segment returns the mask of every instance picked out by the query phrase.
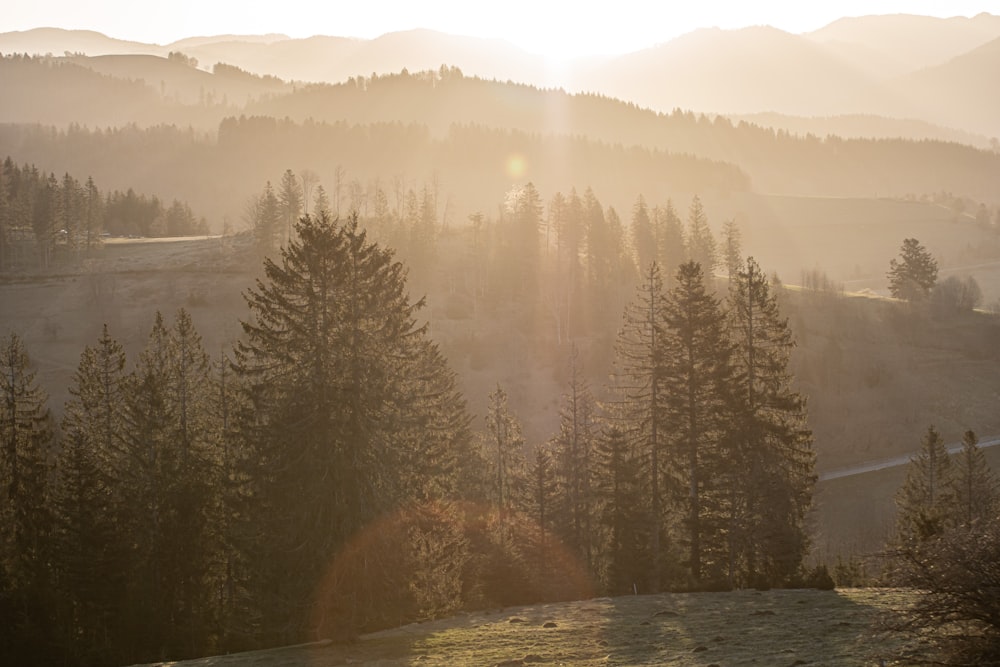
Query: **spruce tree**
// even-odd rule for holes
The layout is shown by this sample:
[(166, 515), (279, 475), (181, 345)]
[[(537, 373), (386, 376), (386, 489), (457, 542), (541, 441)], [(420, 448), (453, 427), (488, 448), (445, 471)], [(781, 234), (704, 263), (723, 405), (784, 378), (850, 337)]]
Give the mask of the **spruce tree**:
[(673, 205), (672, 200), (668, 199), (666, 205), (654, 208), (653, 221), (656, 238), (657, 261), (668, 281), (672, 280), (677, 270), (685, 260), (687, 243), (685, 236), (684, 226)]
[(47, 546), (51, 527), (46, 490), (47, 463), (52, 445), (52, 431), (45, 392), (38, 386), (20, 337), (11, 332), (0, 344), (0, 499), (0, 613), (4, 618), (4, 630), (0, 635), (0, 662), (7, 664), (46, 663), (45, 644), (51, 642), (44, 630), (52, 626), (45, 603), (49, 582)]
[(645, 582), (649, 590), (660, 591), (665, 560), (666, 499), (670, 492), (665, 487), (667, 464), (665, 454), (670, 428), (664, 367), (666, 314), (667, 301), (658, 265), (654, 262), (645, 270), (643, 280), (633, 301), (627, 305), (615, 349), (616, 366), (612, 389), (616, 392), (619, 405), (613, 413), (621, 422), (620, 427), (641, 458), (646, 497), (646, 533), (649, 537), (650, 569)]
[[(456, 486), (455, 454), (461, 456), (467, 422), (462, 401), (455, 401), (454, 379), (415, 317), (423, 301), (412, 302), (406, 292), (405, 270), (391, 252), (367, 240), (356, 215), (341, 225), (321, 211), (317, 217), (303, 216), (279, 262), (265, 259), (265, 278), (246, 294), (251, 317), (243, 323), (245, 338), (236, 348), (236, 365), (244, 397), (240, 416), (242, 448), (238, 465), (239, 499), (233, 506), (241, 521), (236, 531), (241, 560), (246, 563), (247, 591), (258, 612), (251, 630), (266, 644), (303, 638), (313, 612), (312, 595), (333, 555), (378, 515), (417, 496)], [(348, 602), (339, 599), (345, 632), (350, 633), (360, 620)], [(441, 452), (446, 469), (437, 471), (433, 459), (408, 467), (423, 452), (429, 457)], [(429, 443), (417, 436), (425, 427), (432, 436)]]
[(687, 258), (701, 265), (703, 272), (710, 280), (714, 279), (714, 272), (718, 263), (718, 255), (715, 241), (708, 223), (708, 219), (699, 197), (695, 196), (690, 204), (687, 223), (688, 225), (686, 237), (687, 243)]
[(552, 441), (553, 472), (557, 486), (557, 495), (552, 512), (552, 519), (563, 540), (590, 568), (593, 564), (596, 547), (594, 531), (596, 508), (594, 483), (595, 469), (594, 451), (597, 432), (596, 421), (596, 404), (581, 367), (577, 348), (573, 344), (570, 355), (568, 388), (562, 398), (560, 413), (560, 432)]
[(125, 465), (123, 408), (126, 397), (125, 353), (120, 343), (111, 337), (106, 324), (96, 345), (86, 347), (81, 355), (62, 421), (62, 446), (56, 461), (56, 479), (52, 501), (54, 516), (53, 565), (63, 599), (65, 633), (76, 638), (71, 644), (80, 659), (86, 661), (88, 656), (108, 662), (128, 658), (113, 652), (120, 637), (120, 626), (124, 594), (127, 546), (129, 538), (116, 520), (119, 507), (115, 500), (122, 489), (121, 469)]
[(953, 456), (954, 470), (954, 491), (957, 503), (955, 522), (966, 527), (984, 523), (994, 516), (1000, 500), (1000, 486), (982, 451), (978, 446), (978, 438), (972, 430), (964, 432), (962, 450)]
[(600, 500), (600, 519), (607, 539), (603, 542), (601, 570), (606, 588), (613, 596), (635, 592), (648, 580), (651, 564), (648, 521), (645, 515), (646, 497), (642, 468), (643, 460), (636, 448), (630, 444), (620, 420), (613, 420), (605, 428), (597, 440), (595, 454), (598, 472), (596, 484), (597, 495)]
[(897, 518), (896, 525), (897, 539), (901, 541), (924, 541), (939, 535), (959, 521), (955, 511), (955, 476), (950, 457), (938, 431), (931, 424), (921, 441), (920, 451), (912, 458), (907, 470), (906, 480), (896, 495)]
[(922, 301), (928, 298), (937, 280), (938, 272), (937, 262), (930, 253), (916, 238), (906, 238), (901, 248), (899, 259), (890, 259), (890, 269), (887, 274), (890, 292), (893, 297), (910, 301)]
[(797, 572), (809, 546), (804, 521), (811, 502), (815, 479), (812, 435), (806, 423), (806, 400), (793, 387), (788, 365), (794, 341), (786, 318), (782, 318), (776, 296), (771, 293), (769, 282), (753, 258), (748, 258), (744, 270), (739, 272), (735, 288), (730, 290), (730, 330), (735, 349), (736, 378), (733, 384), (733, 414), (732, 433), (727, 445), (734, 491), (730, 517), (730, 571), (747, 582), (776, 585), (789, 581)]
[(706, 576), (719, 580), (725, 571), (725, 525), (721, 519), (726, 493), (724, 468), (727, 464), (722, 445), (730, 417), (729, 389), (733, 379), (732, 346), (727, 336), (726, 317), (717, 299), (707, 292), (701, 266), (688, 261), (678, 269), (674, 287), (667, 296), (665, 343), (665, 386), (671, 425), (671, 467), (680, 483), (676, 499), (683, 511), (685, 540), (688, 550), (687, 566), (692, 580), (697, 584)]

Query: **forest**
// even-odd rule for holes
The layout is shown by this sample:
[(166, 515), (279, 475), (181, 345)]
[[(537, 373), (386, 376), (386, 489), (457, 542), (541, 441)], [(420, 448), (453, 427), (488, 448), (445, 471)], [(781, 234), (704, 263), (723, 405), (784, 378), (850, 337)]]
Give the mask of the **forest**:
[[(721, 298), (695, 259), (686, 260), (668, 280), (653, 259), (625, 310), (607, 402), (597, 403), (571, 346), (558, 435), (529, 449), (500, 384), (489, 395), (485, 431), (475, 433), (453, 372), (417, 317), (424, 302), (407, 297), (406, 269), (360, 227), (357, 215), (338, 222), (322, 200), (289, 230), (267, 216), (277, 199), (269, 188), (261, 197), (258, 244), (287, 233), (278, 255), (265, 254), (262, 277), (247, 291), (243, 340), (214, 360), (206, 353), (189, 314), (181, 308), (170, 325), (158, 312), (145, 347), (131, 363), (108, 328), (82, 352), (62, 418), (55, 424), (18, 335), (4, 340), (5, 411), (3, 472), (12, 498), (4, 524), (5, 607), (25, 624), (8, 649), (14, 657), (37, 641), (52, 651), (46, 658), (101, 663), (190, 656), (373, 629), (465, 608), (572, 598), (590, 589), (612, 592), (800, 585), (808, 542), (804, 520), (816, 474), (803, 400), (792, 388), (787, 366), (792, 339), (768, 280), (752, 259), (734, 264), (728, 296)], [(541, 205), (531, 185), (507, 202), (509, 231), (520, 243), (506, 301), (537, 289), (542, 246)], [(690, 252), (712, 267), (715, 245), (695, 202)], [(580, 248), (562, 247), (568, 280), (584, 271)], [(39, 638), (43, 616), (60, 619)], [(592, 256), (587, 271), (604, 264)]]
[[(356, 75), (340, 82), (287, 81), (219, 61), (206, 69), (186, 53), (89, 56), (68, 51), (63, 55), (0, 55), (0, 364), (0, 663), (100, 665), (187, 659), (327, 639), (351, 643), (366, 633), (471, 611), (608, 596), (856, 586), (914, 586), (929, 594), (887, 621), (890, 633), (920, 637), (927, 655), (945, 665), (995, 655), (995, 603), (961, 596), (992, 584), (999, 486), (977, 434), (998, 433), (1000, 298), (1000, 154), (988, 139), (943, 127), (932, 131), (957, 140), (821, 136), (765, 126), (745, 117), (685, 110), (658, 111), (598, 94), (487, 79), (454, 66)], [(892, 477), (862, 477), (856, 467), (896, 455), (913, 455)], [(847, 470), (845, 487), (822, 481)]]

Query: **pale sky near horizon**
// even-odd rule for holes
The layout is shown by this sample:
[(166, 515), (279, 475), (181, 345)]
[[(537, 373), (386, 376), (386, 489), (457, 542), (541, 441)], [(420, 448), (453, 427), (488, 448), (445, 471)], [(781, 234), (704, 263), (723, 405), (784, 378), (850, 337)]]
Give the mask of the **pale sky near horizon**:
[(313, 0), (115, 0), (28, 2), (9, 2), (0, 15), (0, 33), (42, 27), (96, 30), (114, 38), (165, 44), (187, 37), (212, 35), (282, 33), (295, 38), (324, 35), (370, 38), (400, 30), (426, 28), (454, 34), (502, 38), (532, 52), (557, 57), (629, 52), (661, 43), (700, 27), (719, 27), (729, 29), (766, 24), (795, 34), (815, 30), (843, 16), (904, 13), (937, 16), (973, 16), (982, 12), (1000, 14), (1000, 0), (844, 0), (836, 2), (749, 0), (613, 0), (604, 3), (533, 0), (505, 0), (488, 4), (467, 0), (362, 0), (317, 2)]

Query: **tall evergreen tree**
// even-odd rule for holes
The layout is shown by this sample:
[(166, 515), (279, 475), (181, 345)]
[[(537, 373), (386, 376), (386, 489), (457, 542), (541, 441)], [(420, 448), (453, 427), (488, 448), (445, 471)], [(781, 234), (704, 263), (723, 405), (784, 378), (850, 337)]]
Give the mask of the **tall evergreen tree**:
[(631, 226), (631, 237), (633, 250), (639, 267), (646, 267), (657, 258), (656, 231), (644, 198), (640, 194), (633, 207)]
[(699, 197), (695, 196), (690, 204), (687, 223), (688, 225), (686, 237), (687, 243), (687, 258), (701, 265), (704, 274), (714, 280), (714, 273), (718, 263), (718, 255), (715, 241), (708, 223), (708, 219)]
[(553, 472), (557, 485), (558, 493), (552, 512), (552, 518), (564, 541), (590, 568), (593, 564), (596, 550), (595, 529), (596, 502), (594, 485), (595, 477), (596, 404), (581, 367), (577, 349), (574, 344), (571, 349), (569, 368), (569, 384), (563, 397), (560, 412), (560, 433), (552, 440)]
[(887, 274), (890, 292), (893, 297), (913, 301), (920, 301), (928, 298), (937, 280), (938, 270), (937, 262), (930, 253), (916, 238), (906, 238), (902, 245), (899, 259), (890, 259), (890, 269)]
[(595, 453), (598, 472), (597, 479), (597, 493), (600, 500), (600, 518), (607, 536), (603, 543), (601, 567), (606, 588), (613, 594), (619, 595), (635, 591), (648, 580), (650, 569), (650, 541), (645, 506), (647, 485), (643, 483), (642, 458), (635, 446), (631, 445), (625, 432), (618, 424), (625, 423), (617, 420), (608, 424), (598, 439)]
[(650, 569), (646, 581), (649, 590), (657, 591), (661, 588), (666, 552), (664, 537), (667, 490), (663, 487), (667, 478), (665, 453), (670, 427), (664, 372), (666, 309), (667, 301), (658, 265), (654, 262), (645, 270), (643, 280), (634, 300), (626, 307), (623, 324), (616, 343), (616, 366), (613, 389), (617, 392), (620, 409), (615, 412), (622, 421), (621, 426), (642, 460), (647, 496), (647, 534), (650, 540)]
[(985, 457), (978, 445), (978, 438), (971, 429), (964, 433), (962, 450), (954, 456), (955, 492), (957, 507), (956, 523), (967, 526), (971, 526), (976, 523), (983, 524), (995, 515), (1000, 499), (1000, 486)]
[(666, 205), (662, 207), (657, 206), (654, 210), (653, 219), (656, 238), (657, 261), (668, 280), (672, 280), (677, 270), (685, 260), (686, 254), (687, 241), (685, 237), (684, 226), (673, 205), (672, 200), (668, 199)]
[(290, 240), (293, 226), (303, 210), (304, 204), (304, 198), (301, 184), (291, 169), (286, 169), (280, 182), (278, 196), (280, 215), (283, 227), (282, 239), (286, 243)]
[(49, 612), (44, 602), (48, 584), (47, 542), (51, 528), (46, 493), (47, 464), (52, 443), (52, 433), (45, 392), (35, 383), (35, 372), (31, 370), (27, 353), (18, 334), (10, 333), (0, 344), (0, 497), (4, 498), (0, 504), (0, 612), (4, 619), (4, 630), (0, 637), (0, 661), (11, 664), (45, 664), (44, 645), (52, 640), (44, 636), (46, 628), (50, 627)]
[[(246, 294), (251, 316), (243, 325), (246, 339), (237, 346), (236, 364), (246, 396), (241, 417), (244, 449), (239, 463), (241, 524), (238, 542), (248, 575), (248, 593), (255, 601), (257, 616), (254, 631), (266, 644), (301, 638), (311, 619), (311, 596), (332, 556), (355, 534), (382, 512), (407, 501), (414, 488), (430, 489), (429, 480), (412, 476), (434, 474), (433, 461), (413, 470), (404, 470), (420, 424), (430, 423), (438, 430), (432, 451), (450, 450), (465, 433), (446, 430), (464, 423), (464, 404), (447, 404), (454, 397), (453, 382), (436, 348), (427, 344), (426, 327), (417, 324), (415, 316), (422, 303), (408, 300), (404, 270), (389, 251), (368, 241), (355, 216), (340, 225), (322, 211), (317, 217), (303, 216), (279, 263), (265, 259), (265, 278)], [(360, 621), (349, 609), (342, 609), (345, 628)], [(429, 402), (440, 415), (426, 415)]]
[(687, 565), (691, 577), (696, 584), (705, 577), (722, 579), (726, 571), (724, 531), (728, 528), (722, 520), (728, 484), (724, 468), (728, 464), (722, 445), (730, 417), (729, 389), (733, 379), (732, 348), (727, 336), (726, 317), (717, 299), (707, 292), (700, 265), (689, 261), (678, 269), (674, 288), (668, 293), (665, 320), (666, 325), (665, 385), (671, 425), (671, 466), (678, 481), (678, 503), (685, 515), (684, 530), (688, 552)]
[(770, 290), (769, 281), (752, 258), (748, 258), (744, 270), (738, 274), (736, 287), (730, 293), (730, 330), (735, 349), (736, 380), (733, 384), (734, 419), (729, 458), (738, 474), (734, 480), (737, 502), (732, 503), (730, 569), (734, 576), (743, 575), (749, 583), (761, 579), (773, 585), (788, 581), (800, 567), (808, 546), (805, 518), (810, 505), (815, 481), (812, 435), (806, 424), (806, 403), (804, 397), (793, 389), (788, 364), (794, 341), (786, 318), (781, 316), (777, 298)]
[(106, 324), (96, 346), (87, 346), (81, 355), (62, 421), (63, 444), (57, 460), (53, 502), (55, 523), (53, 565), (63, 599), (65, 632), (72, 637), (78, 659), (99, 658), (98, 662), (125, 661), (130, 657), (114, 652), (120, 637), (120, 615), (129, 611), (123, 608), (127, 546), (129, 537), (116, 521), (118, 508), (116, 497), (122, 491), (120, 472), (125, 464), (123, 408), (126, 398), (125, 352), (119, 342), (111, 337)]
[(520, 422), (510, 409), (506, 391), (498, 384), (495, 390), (490, 393), (486, 417), (486, 428), (485, 457), (490, 466), (492, 479), (490, 497), (495, 506), (502, 512), (510, 512), (524, 508), (527, 488), (527, 467), (524, 451), (524, 441)]
[(923, 541), (936, 536), (953, 526), (958, 519), (955, 515), (955, 478), (951, 460), (940, 435), (933, 425), (928, 428), (921, 442), (921, 450), (912, 458), (907, 470), (906, 480), (896, 495), (897, 518), (896, 525), (897, 539), (903, 541), (912, 540)]

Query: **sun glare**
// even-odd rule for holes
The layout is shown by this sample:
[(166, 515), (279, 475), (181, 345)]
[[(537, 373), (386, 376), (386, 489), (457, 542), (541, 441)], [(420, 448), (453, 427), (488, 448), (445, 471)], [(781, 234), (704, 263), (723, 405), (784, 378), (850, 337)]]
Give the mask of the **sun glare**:
[(521, 155), (517, 153), (513, 153), (507, 158), (506, 167), (506, 171), (509, 177), (513, 180), (518, 180), (523, 177), (527, 170), (527, 164), (525, 158)]

